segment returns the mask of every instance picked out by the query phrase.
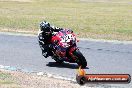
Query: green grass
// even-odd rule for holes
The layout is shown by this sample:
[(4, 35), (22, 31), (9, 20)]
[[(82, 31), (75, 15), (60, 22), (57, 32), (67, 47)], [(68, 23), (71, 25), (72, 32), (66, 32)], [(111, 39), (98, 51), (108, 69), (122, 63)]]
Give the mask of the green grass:
[(0, 73), (0, 79), (10, 78), (12, 76), (10, 74), (2, 73)]
[[(78, 0), (30, 0), (33, 2), (20, 2), (14, 1), (14, 2), (9, 0), (7, 1), (2, 1), (0, 0), (0, 29), (9, 29), (8, 31), (16, 30), (31, 31), (37, 31), (39, 27), (38, 27), (40, 22), (44, 20), (48, 21), (52, 24), (59, 27), (70, 28), (76, 32), (77, 33), (79, 33), (79, 37), (95, 38), (102, 39), (107, 39), (128, 40), (132, 40), (132, 0), (110, 0), (112, 1), (102, 0), (105, 2), (86, 2)], [(93, 0), (89, 0), (87, 1), (91, 1)]]
[(0, 84), (16, 84), (14, 82), (10, 82), (6, 81), (7, 82), (0, 82)]
[(0, 73), (0, 84), (16, 84), (13, 82), (8, 80), (12, 78), (12, 77), (10, 74), (6, 73)]

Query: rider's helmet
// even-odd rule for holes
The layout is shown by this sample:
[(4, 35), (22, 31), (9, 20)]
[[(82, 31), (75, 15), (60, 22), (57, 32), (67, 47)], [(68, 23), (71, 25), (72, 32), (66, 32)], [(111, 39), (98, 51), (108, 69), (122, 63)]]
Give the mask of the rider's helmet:
[(40, 23), (40, 30), (44, 32), (45, 34), (49, 34), (53, 31), (51, 31), (50, 23), (45, 21), (44, 21)]

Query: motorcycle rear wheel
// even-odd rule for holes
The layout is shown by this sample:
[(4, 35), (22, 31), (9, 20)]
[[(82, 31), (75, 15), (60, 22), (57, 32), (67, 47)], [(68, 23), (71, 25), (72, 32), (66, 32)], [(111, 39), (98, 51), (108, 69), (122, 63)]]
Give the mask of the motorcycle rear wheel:
[(52, 60), (53, 59), (58, 63), (63, 63), (63, 60), (60, 60), (59, 57), (55, 56), (52, 56)]
[(77, 61), (76, 59), (77, 64), (83, 68), (86, 68), (87, 64), (87, 62), (85, 58), (82, 53), (78, 50), (75, 50), (73, 53), (73, 55), (76, 57)]

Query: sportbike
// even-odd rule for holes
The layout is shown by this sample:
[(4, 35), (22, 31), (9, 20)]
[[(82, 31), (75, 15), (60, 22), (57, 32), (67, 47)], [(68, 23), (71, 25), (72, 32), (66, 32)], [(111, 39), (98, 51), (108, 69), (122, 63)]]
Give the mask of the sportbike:
[(68, 62), (72, 63), (76, 63), (83, 68), (85, 68), (87, 66), (87, 62), (85, 58), (81, 52), (80, 53), (79, 47), (78, 49), (76, 42), (77, 44), (77, 40), (75, 34), (71, 31), (70, 31), (67, 29), (63, 30), (62, 30), (56, 33), (52, 36), (51, 42), (53, 43), (54, 47), (52, 50), (53, 55), (51, 56), (53, 60), (54, 59), (57, 63), (61, 63), (65, 61)]

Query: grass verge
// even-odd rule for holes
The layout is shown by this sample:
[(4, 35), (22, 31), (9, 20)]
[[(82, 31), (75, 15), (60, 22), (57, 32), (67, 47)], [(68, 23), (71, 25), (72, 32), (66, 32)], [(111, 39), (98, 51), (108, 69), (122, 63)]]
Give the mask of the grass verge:
[[(38, 75), (35, 73), (28, 73), (16, 71), (12, 71), (1, 69), (0, 68), (0, 73), (2, 78), (0, 78), (0, 88), (90, 88), (92, 87), (81, 86), (75, 82), (71, 82), (71, 81), (59, 79), (51, 77), (48, 77), (44, 75)], [(96, 88), (97, 85), (93, 85), (96, 86), (91, 88)], [(5, 79), (3, 79), (4, 77)], [(8, 81), (7, 79), (8, 77)], [(4, 80), (6, 79), (6, 81)]]
[(79, 33), (78, 37), (82, 37), (100, 39), (105, 39), (112, 40), (110, 39), (123, 40), (127, 40), (131, 41), (132, 39), (132, 13), (131, 15), (132, 9), (132, 0), (109, 0), (111, 1), (105, 0), (77, 0), (27, 0), (27, 2), (22, 0), (0, 0), (0, 31), (6, 31), (2, 29), (8, 29), (9, 32), (13, 31), (17, 32), (19, 31), (27, 33), (32, 33), (37, 34), (37, 32), (39, 24), (42, 20), (46, 20), (50, 22), (56, 26), (67, 28), (71, 28), (75, 33)]

